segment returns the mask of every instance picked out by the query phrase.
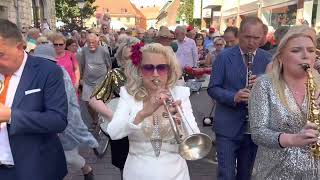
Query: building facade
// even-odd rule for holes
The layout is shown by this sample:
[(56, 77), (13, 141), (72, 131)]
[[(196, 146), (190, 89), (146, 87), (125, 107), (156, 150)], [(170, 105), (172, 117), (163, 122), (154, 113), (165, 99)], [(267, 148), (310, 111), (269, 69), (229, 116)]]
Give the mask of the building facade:
[(107, 13), (110, 15), (111, 19), (111, 27), (114, 23), (115, 25), (111, 28), (118, 29), (122, 27), (120, 27), (122, 24), (125, 28), (136, 27), (146, 29), (146, 19), (145, 17), (137, 7), (128, 0), (117, 0), (116, 2), (109, 0), (95, 0), (94, 5), (98, 6), (96, 13), (96, 17), (90, 19), (89, 24), (99, 24), (99, 20), (103, 14)]
[(166, 26), (170, 28), (168, 29), (173, 29), (175, 28), (177, 24), (184, 24), (183, 20), (178, 19), (178, 10), (180, 6), (180, 0), (168, 0), (168, 2), (162, 7), (158, 16), (157, 15), (157, 20), (156, 25), (158, 29), (161, 26)]
[(17, 24), (20, 28), (25, 27), (39, 27), (41, 22), (45, 19), (46, 19), (52, 29), (53, 28), (55, 27), (56, 20), (55, 11), (55, 1), (53, 0), (0, 0), (0, 18), (5, 19), (7, 19)]
[(139, 10), (143, 13), (146, 18), (147, 22), (147, 29), (152, 28), (150, 27), (156, 28), (157, 17), (160, 11), (160, 7), (153, 5), (155, 6), (147, 6), (145, 7), (141, 6)]
[[(201, 7), (205, 9), (211, 8), (213, 17), (210, 22), (212, 27), (219, 23), (219, 30), (222, 31), (229, 26), (239, 26), (242, 19), (247, 16), (257, 16), (261, 18), (264, 23), (268, 25), (271, 31), (281, 26), (290, 26), (298, 24), (308, 24), (312, 27), (314, 27), (317, 32), (320, 32), (320, 0), (218, 0), (220, 1), (212, 0), (202, 0), (207, 2), (206, 7)], [(217, 8), (217, 1), (221, 8)], [(202, 1), (200, 0), (195, 0), (195, 2)], [(218, 11), (214, 9), (219, 9), (219, 13)], [(218, 16), (214, 16), (215, 13)]]

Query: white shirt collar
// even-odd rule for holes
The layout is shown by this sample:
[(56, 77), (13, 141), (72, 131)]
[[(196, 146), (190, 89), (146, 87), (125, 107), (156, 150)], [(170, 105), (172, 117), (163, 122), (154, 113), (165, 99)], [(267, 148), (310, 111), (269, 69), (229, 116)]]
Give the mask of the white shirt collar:
[(26, 63), (28, 56), (26, 52), (24, 52), (24, 57), (22, 63), (17, 71), (14, 73), (12, 74), (15, 76), (21, 77)]
[[(242, 51), (242, 50), (240, 46), (239, 47), (241, 54), (242, 55), (246, 54)], [(257, 51), (256, 49), (253, 53), (254, 57), (255, 56)]]

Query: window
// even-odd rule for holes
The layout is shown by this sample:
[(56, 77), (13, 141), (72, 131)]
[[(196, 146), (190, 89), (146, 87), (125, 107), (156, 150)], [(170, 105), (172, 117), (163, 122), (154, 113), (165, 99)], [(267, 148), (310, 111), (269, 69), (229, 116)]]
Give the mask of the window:
[(129, 21), (130, 23), (130, 18), (129, 17), (126, 18), (128, 23)]

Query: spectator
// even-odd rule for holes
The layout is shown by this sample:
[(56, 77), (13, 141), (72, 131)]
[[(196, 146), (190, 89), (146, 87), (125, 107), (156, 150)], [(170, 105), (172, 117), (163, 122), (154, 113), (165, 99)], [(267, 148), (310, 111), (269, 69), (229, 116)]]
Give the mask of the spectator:
[(197, 67), (197, 63), (199, 59), (198, 55), (198, 51), (194, 40), (187, 37), (186, 36), (186, 30), (184, 26), (177, 26), (175, 30), (176, 43), (178, 44), (178, 49), (176, 53), (176, 55), (182, 67), (188, 66), (193, 67)]
[(238, 28), (236, 27), (227, 27), (224, 32), (224, 33), (223, 37), (226, 43), (225, 48), (232, 47), (238, 44)]

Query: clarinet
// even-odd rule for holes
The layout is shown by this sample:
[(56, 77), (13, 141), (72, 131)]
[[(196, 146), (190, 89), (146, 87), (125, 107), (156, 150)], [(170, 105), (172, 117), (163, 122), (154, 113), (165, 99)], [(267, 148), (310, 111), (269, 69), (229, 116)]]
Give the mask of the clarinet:
[[(248, 52), (245, 57), (246, 57), (247, 69), (247, 73), (246, 88), (250, 90), (252, 89), (252, 85), (249, 84), (250, 77), (253, 75), (253, 62), (254, 54), (252, 52)], [(248, 113), (245, 118), (245, 134), (251, 134), (249, 118)], [(247, 110), (248, 108), (248, 103), (246, 106)]]

